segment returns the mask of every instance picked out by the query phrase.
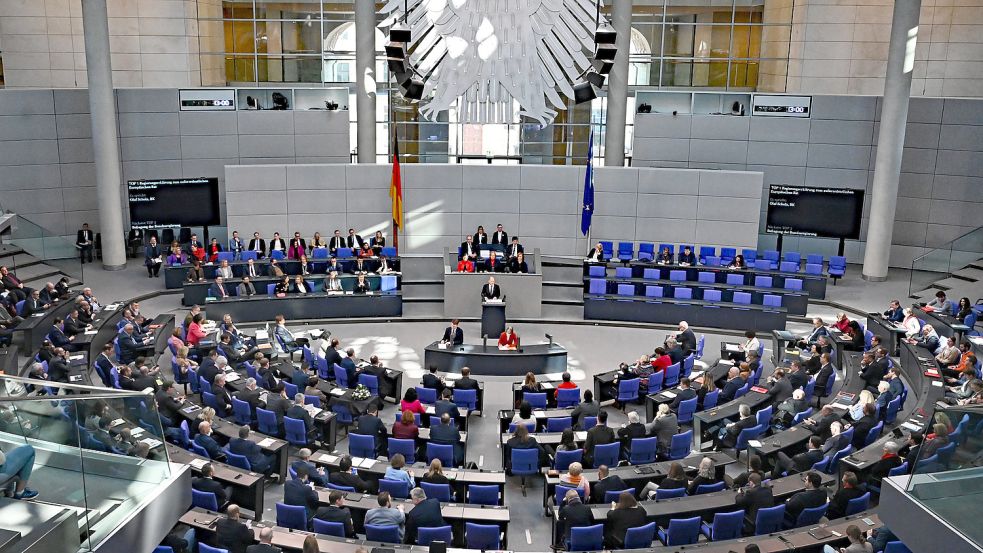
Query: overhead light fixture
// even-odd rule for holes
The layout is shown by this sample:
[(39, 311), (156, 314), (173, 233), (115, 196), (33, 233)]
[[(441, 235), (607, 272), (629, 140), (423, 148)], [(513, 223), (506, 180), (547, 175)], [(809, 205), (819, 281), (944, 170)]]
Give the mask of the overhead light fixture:
[(605, 82), (605, 75), (591, 71), (585, 74), (585, 80), (599, 89), (603, 87)]
[(584, 82), (574, 86), (574, 98), (575, 104), (580, 104), (592, 101), (592, 100), (597, 98), (597, 92), (593, 85), (589, 82)]
[(597, 44), (597, 50), (595, 54), (595, 59), (613, 60), (617, 54), (618, 48), (612, 44)]
[(418, 100), (422, 99), (424, 88), (424, 82), (420, 79), (411, 77), (407, 81), (400, 85), (400, 90), (405, 99), (412, 100)]
[(401, 42), (407, 44), (411, 42), (411, 29), (404, 23), (398, 22), (389, 29), (389, 40), (392, 42)]
[(615, 44), (617, 35), (616, 30), (604, 20), (597, 28), (594, 36), (596, 44)]
[(604, 59), (595, 59), (591, 61), (595, 71), (600, 74), (605, 75), (609, 74), (613, 68), (614, 60)]

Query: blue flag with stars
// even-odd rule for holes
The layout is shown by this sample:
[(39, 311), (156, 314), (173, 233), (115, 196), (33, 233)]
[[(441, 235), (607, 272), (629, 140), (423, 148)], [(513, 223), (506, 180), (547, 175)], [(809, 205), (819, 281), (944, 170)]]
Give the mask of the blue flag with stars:
[(588, 156), (584, 188), (581, 225), (582, 234), (587, 236), (590, 229), (594, 207), (594, 194), (593, 173), (592, 158), (593, 136), (593, 131), (592, 129), (588, 150)]

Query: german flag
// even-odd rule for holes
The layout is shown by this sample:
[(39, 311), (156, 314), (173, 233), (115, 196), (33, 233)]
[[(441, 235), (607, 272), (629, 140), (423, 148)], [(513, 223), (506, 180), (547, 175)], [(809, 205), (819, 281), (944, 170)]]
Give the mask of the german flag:
[(398, 238), (399, 230), (404, 228), (403, 209), (403, 198), (401, 176), (399, 160), (398, 140), (394, 134), (393, 141), (393, 148), (392, 171), (391, 184), (389, 193), (392, 203), (393, 246), (398, 250)]

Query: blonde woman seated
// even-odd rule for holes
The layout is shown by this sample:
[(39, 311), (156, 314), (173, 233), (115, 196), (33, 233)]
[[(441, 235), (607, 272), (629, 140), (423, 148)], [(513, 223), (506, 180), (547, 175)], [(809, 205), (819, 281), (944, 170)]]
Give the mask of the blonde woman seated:
[(866, 404), (875, 404), (875, 399), (873, 395), (870, 391), (865, 389), (866, 390), (861, 391), (856, 402), (850, 408), (848, 414), (849, 418), (854, 421), (857, 421), (864, 417), (863, 409)]
[(583, 497), (590, 498), (590, 485), (588, 479), (582, 475), (583, 471), (583, 465), (579, 462), (574, 462), (569, 465), (567, 473), (560, 476), (560, 483), (566, 486), (583, 491)]

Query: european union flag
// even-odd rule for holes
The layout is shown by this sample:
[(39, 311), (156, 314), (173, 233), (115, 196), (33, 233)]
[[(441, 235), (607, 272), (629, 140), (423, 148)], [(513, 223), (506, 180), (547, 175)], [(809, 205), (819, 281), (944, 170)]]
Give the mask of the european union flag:
[(594, 194), (593, 173), (592, 158), (593, 136), (593, 129), (591, 132), (587, 158), (588, 157), (584, 188), (581, 225), (582, 234), (587, 236), (590, 229), (594, 207)]

